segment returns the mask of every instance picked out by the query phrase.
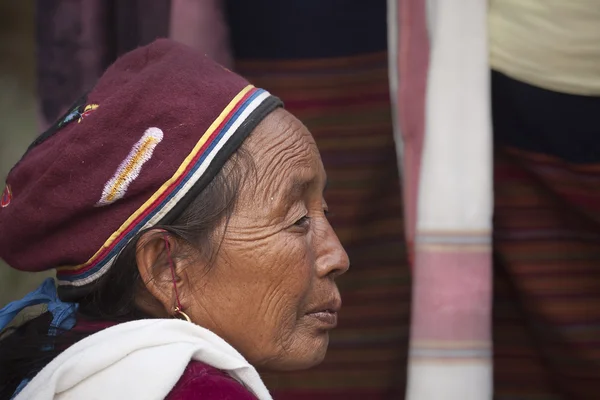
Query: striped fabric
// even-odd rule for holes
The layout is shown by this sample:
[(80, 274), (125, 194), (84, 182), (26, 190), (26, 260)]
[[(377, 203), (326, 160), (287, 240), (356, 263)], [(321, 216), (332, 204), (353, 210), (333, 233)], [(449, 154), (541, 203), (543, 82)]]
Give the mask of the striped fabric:
[(600, 392), (600, 233), (600, 164), (572, 164), (559, 158), (504, 147), (497, 150), (495, 172), (495, 248), (497, 256), (497, 292), (495, 298), (495, 371), (496, 393), (498, 399), (597, 399)]
[(414, 247), (416, 224), (417, 197), (423, 146), (425, 115), (425, 98), (429, 60), (429, 36), (425, 22), (425, 1), (408, 1), (388, 0), (388, 31), (389, 69), (391, 96), (395, 126), (394, 130), (404, 190), (405, 235), (411, 264), (414, 260)]
[[(408, 387), (406, 398), (412, 400), (483, 400), (492, 398), (491, 287), (492, 150), (488, 58), (486, 36), (486, 3), (474, 0), (453, 3), (440, 1), (402, 0), (396, 10), (400, 41), (398, 54), (399, 78), (398, 102), (401, 133), (405, 140), (404, 153), (405, 179), (413, 184), (407, 187), (408, 217), (414, 225), (406, 228), (414, 237), (414, 277)], [(412, 107), (418, 112), (411, 113), (408, 105), (413, 99), (421, 104)], [(429, 47), (425, 39), (428, 33)]]
[(402, 206), (390, 112), (386, 52), (379, 52), (355, 56), (323, 59), (238, 61), (236, 69), (253, 83), (267, 89), (282, 99), (287, 109), (304, 122), (315, 137), (327, 171), (330, 185), (326, 197), (332, 212), (331, 222), (350, 256), (352, 272), (339, 279), (343, 303), (339, 327), (332, 333), (328, 354), (322, 365), (310, 370), (291, 373), (264, 373), (265, 382), (277, 399), (381, 399), (402, 398), (404, 393), (409, 319), (410, 280), (403, 243)]
[(112, 234), (98, 251), (85, 264), (74, 266), (65, 266), (57, 269), (57, 277), (58, 285), (69, 286), (81, 286), (96, 280), (108, 270), (119, 253), (133, 237), (142, 230), (157, 224), (169, 213), (177, 203), (203, 175), (217, 154), (234, 134), (246, 119), (271, 95), (267, 92), (249, 85), (238, 94), (215, 120), (205, 133), (201, 135), (196, 145), (172, 177), (121, 225), (119, 229)]
[[(490, 229), (464, 231), (430, 228), (450, 217), (474, 217), (481, 211), (482, 192), (472, 192), (473, 169), (480, 168), (489, 172), (490, 160), (472, 164), (471, 171), (462, 167), (470, 162), (461, 160), (489, 154), (489, 145), (477, 155), (472, 151), (488, 130), (480, 125), (482, 136), (461, 143), (468, 133), (452, 130), (457, 122), (472, 128), (468, 123), (489, 115), (487, 97), (483, 111), (474, 104), (460, 112), (459, 105), (468, 101), (470, 87), (462, 79), (480, 80), (481, 87), (487, 89), (490, 85), (479, 74), (487, 71), (481, 58), (479, 72), (470, 71), (469, 55), (460, 53), (485, 36), (485, 11), (480, 7), (476, 21), (463, 20), (460, 32), (467, 32), (479, 24), (482, 30), (457, 46), (447, 42), (458, 16), (465, 17), (477, 9), (475, 5), (468, 11), (454, 9), (449, 19), (442, 2), (400, 1), (399, 101), (405, 161), (404, 179), (420, 169), (416, 179), (420, 182), (416, 220), (416, 250), (408, 399), (433, 399), (570, 400), (599, 398), (600, 388), (600, 282), (599, 271), (600, 174), (597, 114), (600, 99), (587, 96), (572, 96), (543, 90), (494, 74), (493, 98), (495, 154), (494, 164), (493, 277), (489, 268)], [(423, 95), (415, 81), (420, 81), (415, 62), (428, 71), (426, 127), (421, 130), (419, 123), (420, 114), (407, 112), (403, 102)], [(421, 16), (427, 10), (432, 45), (429, 67), (425, 61), (427, 49), (419, 45), (426, 22)], [(446, 203), (465, 194), (462, 207), (451, 209)], [(493, 323), (490, 327), (490, 283), (493, 279)], [(492, 193), (488, 178), (477, 182), (488, 193)], [(436, 70), (436, 62), (451, 61), (442, 72)], [(418, 145), (424, 134), (423, 154), (418, 154)], [(420, 162), (416, 167), (407, 163), (408, 156)], [(436, 57), (436, 44), (440, 47), (449, 46)], [(493, 353), (493, 394), (491, 375), (491, 349)], [(454, 149), (457, 157), (453, 159), (447, 156)], [(442, 191), (453, 186), (456, 193)], [(446, 130), (453, 135), (439, 135)]]

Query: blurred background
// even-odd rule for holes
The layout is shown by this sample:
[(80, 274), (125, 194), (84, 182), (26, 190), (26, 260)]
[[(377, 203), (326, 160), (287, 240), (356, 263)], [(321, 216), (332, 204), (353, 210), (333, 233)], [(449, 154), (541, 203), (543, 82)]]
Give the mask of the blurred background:
[[(0, 7), (0, 177), (3, 182), (9, 170), (21, 156), (29, 144), (39, 134), (36, 112), (35, 39), (34, 18), (35, 3), (31, 1), (22, 2), (1, 2)], [(27, 293), (46, 277), (53, 274), (23, 274), (8, 268), (0, 261), (0, 305), (4, 304)]]

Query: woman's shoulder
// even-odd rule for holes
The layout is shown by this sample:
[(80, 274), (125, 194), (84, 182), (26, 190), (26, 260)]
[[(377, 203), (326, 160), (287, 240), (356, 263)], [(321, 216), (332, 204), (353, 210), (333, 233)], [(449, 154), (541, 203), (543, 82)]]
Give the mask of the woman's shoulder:
[(192, 361), (187, 366), (182, 376), (167, 397), (166, 400), (192, 400), (201, 399), (218, 400), (222, 399), (241, 400), (256, 400), (252, 393), (247, 390), (243, 385), (231, 377), (226, 373), (216, 368), (198, 361)]

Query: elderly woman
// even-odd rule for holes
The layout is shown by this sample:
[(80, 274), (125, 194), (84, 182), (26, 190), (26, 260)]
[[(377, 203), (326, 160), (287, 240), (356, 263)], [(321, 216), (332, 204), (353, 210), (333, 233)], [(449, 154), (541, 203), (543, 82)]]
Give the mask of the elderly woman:
[(254, 367), (281, 371), (313, 367), (325, 357), (329, 330), (335, 327), (341, 302), (334, 279), (348, 269), (348, 258), (326, 218), (327, 206), (322, 196), (327, 180), (315, 143), (303, 124), (281, 108), (279, 100), (215, 63), (181, 45), (164, 39), (125, 55), (109, 68), (92, 91), (34, 143), (8, 176), (0, 210), (0, 257), (14, 268), (25, 271), (56, 269), (58, 291), (50, 279), (34, 292), (0, 310), (0, 365), (1, 397), (21, 399), (74, 399), (97, 398), (124, 399), (267, 399), (271, 398)]

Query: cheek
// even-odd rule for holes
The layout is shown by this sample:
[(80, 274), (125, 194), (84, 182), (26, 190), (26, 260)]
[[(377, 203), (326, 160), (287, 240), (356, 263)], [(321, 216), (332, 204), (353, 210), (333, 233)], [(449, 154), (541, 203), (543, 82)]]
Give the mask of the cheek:
[(299, 333), (298, 321), (307, 310), (307, 301), (310, 294), (314, 275), (314, 258), (309, 248), (307, 238), (281, 233), (262, 244), (256, 243), (245, 251), (238, 252), (235, 258), (230, 257), (230, 263), (236, 263), (231, 269), (238, 271), (237, 277), (230, 277), (231, 291), (237, 290), (234, 286), (245, 288), (230, 305), (231, 309), (228, 315), (239, 315), (234, 322), (242, 335), (245, 349), (237, 348), (241, 351), (247, 350), (245, 355), (260, 363), (260, 360), (279, 356), (296, 341)]
[(265, 286), (263, 291), (264, 301), (262, 307), (265, 312), (264, 316), (273, 320), (271, 324), (278, 324), (282, 329), (289, 328), (305, 310), (307, 298), (309, 294), (314, 274), (314, 261), (304, 238), (290, 235), (286, 238), (285, 233), (281, 233), (282, 238), (275, 244), (271, 245), (261, 258), (261, 269), (264, 269)]
[(220, 298), (219, 308), (227, 308), (229, 312), (239, 310), (233, 315), (250, 315), (265, 322), (288, 320), (300, 312), (309, 293), (315, 272), (314, 268), (315, 262), (308, 240), (304, 237), (292, 235), (283, 231), (264, 239), (223, 244), (222, 251), (214, 268), (215, 274), (209, 278), (210, 282), (205, 286), (207, 291)]

